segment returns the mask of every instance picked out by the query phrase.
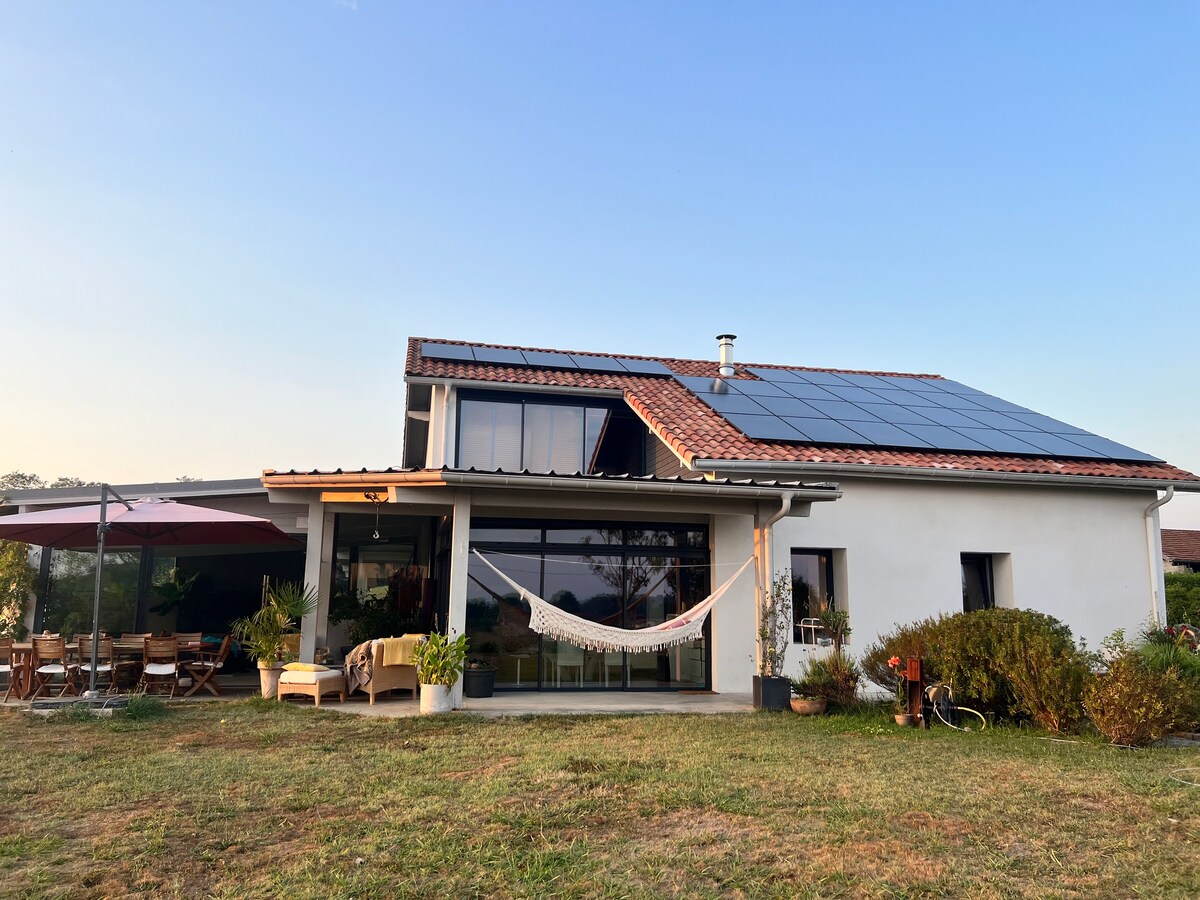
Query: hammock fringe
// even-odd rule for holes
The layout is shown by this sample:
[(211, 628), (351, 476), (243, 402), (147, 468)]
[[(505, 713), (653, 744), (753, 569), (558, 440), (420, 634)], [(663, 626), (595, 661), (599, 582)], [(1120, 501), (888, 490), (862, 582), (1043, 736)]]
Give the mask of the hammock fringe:
[(665, 622), (642, 629), (622, 629), (590, 621), (561, 610), (526, 589), (506, 575), (477, 550), (471, 551), (531, 605), (529, 626), (534, 632), (592, 651), (617, 652), (644, 652), (661, 650), (697, 639), (701, 636), (705, 620), (716, 602), (755, 559), (753, 555), (725, 582), (696, 606)]

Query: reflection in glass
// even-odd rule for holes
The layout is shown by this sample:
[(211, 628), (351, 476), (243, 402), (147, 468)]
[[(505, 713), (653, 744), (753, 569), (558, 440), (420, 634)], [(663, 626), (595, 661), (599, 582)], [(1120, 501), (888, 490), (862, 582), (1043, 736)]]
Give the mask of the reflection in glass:
[[(50, 579), (45, 602), (42, 608), (42, 627), (44, 631), (69, 635), (92, 632), (96, 554), (72, 550), (53, 550), (51, 554)], [(101, 632), (113, 634), (134, 630), (137, 608), (137, 593), (140, 564), (140, 550), (106, 552), (100, 602), (99, 624)]]
[[(466, 621), (466, 633), (468, 637), (471, 657), (489, 663), (497, 668), (496, 685), (502, 688), (537, 688), (539, 672), (539, 636), (528, 628), (529, 605), (490, 568), (472, 554), (469, 558)], [(500, 555), (492, 560), (516, 582), (536, 591), (540, 585), (541, 560)]]

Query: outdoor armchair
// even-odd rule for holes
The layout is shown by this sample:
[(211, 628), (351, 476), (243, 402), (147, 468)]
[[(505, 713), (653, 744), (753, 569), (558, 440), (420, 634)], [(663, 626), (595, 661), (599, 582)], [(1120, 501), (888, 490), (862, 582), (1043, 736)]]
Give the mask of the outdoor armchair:
[(152, 686), (166, 687), (169, 683), (172, 698), (178, 685), (179, 666), (178, 653), (178, 643), (175, 636), (163, 638), (146, 637), (143, 655), (143, 667), (141, 683), (147, 690)]
[[(96, 645), (96, 679), (98, 687), (101, 680), (107, 681), (107, 686), (110, 693), (116, 689), (115, 666), (113, 654), (113, 642), (111, 638), (103, 637)], [(92, 640), (90, 636), (85, 636), (78, 639), (78, 666), (81, 682), (90, 685), (91, 679)]]
[(56, 678), (62, 678), (63, 684), (58, 696), (63, 696), (69, 692), (73, 694), (78, 693), (73, 682), (77, 667), (69, 660), (65, 640), (60, 637), (33, 637), (33, 670), (35, 688), (31, 699), (36, 699)]
[(20, 672), (25, 669), (26, 664), (14, 655), (12, 638), (0, 638), (0, 673), (7, 677), (6, 691), (4, 696), (3, 703), (8, 701), (14, 686), (14, 681)]
[(227, 634), (216, 651), (197, 650), (194, 658), (183, 662), (182, 667), (192, 680), (192, 685), (184, 696), (191, 696), (203, 687), (215, 696), (220, 696), (220, 690), (215, 677), (222, 669), (229, 654), (233, 635)]

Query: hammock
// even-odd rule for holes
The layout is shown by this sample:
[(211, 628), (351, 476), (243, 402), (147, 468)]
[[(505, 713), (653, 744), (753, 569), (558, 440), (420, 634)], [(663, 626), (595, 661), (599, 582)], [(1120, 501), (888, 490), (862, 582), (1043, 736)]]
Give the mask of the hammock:
[(588, 650), (642, 652), (660, 650), (697, 639), (701, 636), (704, 621), (716, 602), (756, 558), (751, 557), (724, 583), (700, 603), (680, 615), (659, 624), (640, 629), (623, 629), (590, 621), (561, 610), (526, 589), (503, 573), (476, 549), (471, 551), (531, 605), (529, 627), (536, 632)]

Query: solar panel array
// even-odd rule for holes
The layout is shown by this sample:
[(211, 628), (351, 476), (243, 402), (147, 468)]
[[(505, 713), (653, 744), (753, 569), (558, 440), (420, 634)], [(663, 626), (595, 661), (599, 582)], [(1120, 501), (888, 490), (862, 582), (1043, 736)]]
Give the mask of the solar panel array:
[(1160, 462), (1157, 458), (951, 380), (943, 379), (748, 367), (748, 371), (760, 379), (675, 377), (710, 407), (751, 439), (857, 446)]
[(472, 362), (527, 367), (627, 374), (670, 376), (674, 374), (668, 367), (659, 361), (616, 356), (597, 356), (547, 351), (521, 350), (471, 346), (423, 341), (421, 349), (422, 356), (431, 359)]

